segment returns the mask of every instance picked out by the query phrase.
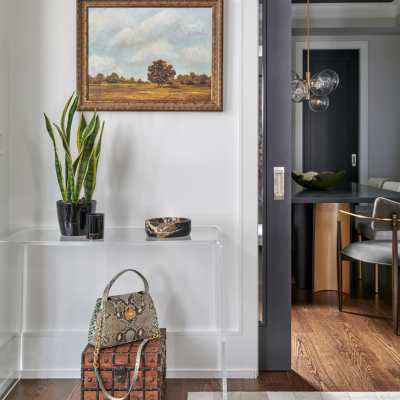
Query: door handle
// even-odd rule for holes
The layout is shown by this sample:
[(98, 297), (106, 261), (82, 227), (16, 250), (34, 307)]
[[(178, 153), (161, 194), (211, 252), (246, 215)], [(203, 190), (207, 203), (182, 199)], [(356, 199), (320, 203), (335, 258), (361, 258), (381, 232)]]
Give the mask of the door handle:
[(357, 154), (353, 154), (351, 155), (352, 167), (357, 167)]
[(280, 201), (285, 200), (285, 168), (283, 167), (274, 167), (274, 200)]

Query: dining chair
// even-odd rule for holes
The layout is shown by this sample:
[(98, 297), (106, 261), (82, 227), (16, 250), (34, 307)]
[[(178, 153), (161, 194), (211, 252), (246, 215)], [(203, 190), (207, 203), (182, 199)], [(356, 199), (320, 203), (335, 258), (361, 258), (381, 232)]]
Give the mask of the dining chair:
[(385, 181), (382, 186), (382, 189), (391, 191), (400, 192), (400, 182), (396, 181), (391, 181), (387, 180), (389, 181)]
[(398, 232), (400, 224), (400, 203), (384, 198), (377, 198), (375, 202), (372, 217), (353, 213), (342, 210), (338, 211), (350, 217), (370, 222), (372, 230), (377, 236), (379, 232), (391, 232), (391, 240), (370, 240), (354, 242), (343, 248), (342, 247), (342, 237), (340, 220), (338, 223), (337, 246), (338, 251), (337, 257), (338, 297), (338, 308), (341, 313), (343, 310), (343, 261), (353, 261), (392, 267), (392, 304), (393, 330), (396, 335), (400, 335), (399, 330), (399, 251)]
[[(391, 232), (387, 231), (374, 231), (371, 227), (372, 225), (370, 221), (359, 221), (355, 223), (358, 236), (358, 240), (361, 241), (365, 239), (370, 240), (391, 240)], [(381, 184), (381, 189), (400, 192), (400, 182), (391, 181), (387, 179), (379, 178), (371, 178), (368, 182), (368, 186), (370, 183)], [(375, 264), (374, 269), (375, 293), (378, 294), (379, 292), (379, 266)], [(366, 205), (364, 208), (356, 208), (356, 213), (371, 216), (373, 212), (373, 207), (369, 211)], [(359, 269), (359, 279), (362, 279), (362, 272), (361, 274), (362, 267), (360, 262)]]
[[(379, 178), (373, 177), (368, 179), (368, 181), (367, 186), (376, 188), (380, 189), (384, 189), (389, 187), (393, 187), (392, 182), (387, 178)], [(355, 210), (357, 214), (361, 214), (370, 216), (371, 215), (372, 215), (373, 210), (373, 206), (369, 204), (362, 204), (364, 205), (359, 205), (355, 206)], [(361, 229), (364, 227), (361, 225), (365, 225), (369, 223), (368, 222), (358, 221), (356, 221), (356, 228), (360, 235), (362, 234)], [(391, 185), (387, 186), (387, 182), (391, 183), (389, 184)], [(386, 189), (389, 190), (394, 190), (392, 189)]]
[[(372, 177), (368, 179), (367, 186), (379, 189), (382, 189), (385, 184), (385, 183), (389, 181), (389, 178), (384, 178)], [(357, 212), (358, 213), (367, 214), (367, 215), (372, 213), (372, 209), (371, 205), (367, 204), (368, 205), (358, 205), (354, 208)]]

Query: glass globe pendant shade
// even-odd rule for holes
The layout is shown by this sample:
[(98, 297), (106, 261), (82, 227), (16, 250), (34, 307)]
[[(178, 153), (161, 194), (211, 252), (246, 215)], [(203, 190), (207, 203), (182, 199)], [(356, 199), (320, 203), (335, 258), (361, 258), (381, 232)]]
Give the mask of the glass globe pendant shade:
[(321, 97), (324, 96), (328, 96), (333, 90), (333, 86), (331, 76), (327, 74), (318, 73), (314, 75), (313, 74), (310, 84), (310, 90), (313, 95)]
[(299, 74), (297, 72), (293, 71), (291, 73), (291, 80), (293, 81), (297, 80), (301, 80), (301, 78)]
[(338, 88), (340, 81), (340, 79), (338, 73), (335, 71), (330, 69), (326, 69), (322, 71), (321, 70), (320, 75), (325, 76), (330, 76), (332, 88), (335, 90)]
[(296, 80), (292, 80), (291, 84), (292, 96), (292, 101), (298, 103), (302, 102), (305, 99), (307, 95), (307, 86), (305, 82), (303, 80), (299, 79), (294, 79)]
[(332, 70), (326, 69), (314, 75), (313, 76), (310, 83), (310, 88), (311, 92), (317, 96), (327, 96), (337, 89), (339, 82), (339, 76), (336, 72)]
[(311, 111), (316, 112), (321, 112), (325, 111), (329, 108), (330, 104), (330, 102), (329, 97), (325, 96), (321, 97), (313, 96), (312, 95), (309, 101), (309, 107)]

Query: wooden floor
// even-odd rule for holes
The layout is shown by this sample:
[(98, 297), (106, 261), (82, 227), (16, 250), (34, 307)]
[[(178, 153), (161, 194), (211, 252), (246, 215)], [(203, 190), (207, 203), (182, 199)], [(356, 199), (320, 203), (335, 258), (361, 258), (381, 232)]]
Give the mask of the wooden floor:
[[(80, 400), (80, 381), (76, 380), (24, 380), (18, 384), (7, 400)], [(229, 383), (229, 391), (261, 392), (266, 391), (315, 391), (315, 389), (294, 372), (284, 372), (262, 373), (258, 380), (236, 380)], [(167, 383), (167, 391), (166, 400), (187, 400), (187, 394), (190, 392), (209, 392), (218, 391), (220, 386), (218, 381), (210, 380), (178, 380), (170, 379)]]
[[(365, 300), (351, 300), (347, 298), (344, 307), (345, 312), (339, 313), (336, 307), (336, 292), (326, 292), (315, 296), (312, 305), (297, 305), (293, 307), (292, 316), (292, 367), (295, 372), (319, 391), (400, 391), (400, 337), (393, 334), (390, 317), (390, 308), (380, 301), (371, 299)], [(387, 319), (373, 318), (374, 314)], [(365, 314), (371, 315), (366, 318)]]
[[(292, 372), (274, 372), (262, 373), (257, 380), (233, 380), (229, 382), (229, 391), (377, 391), (400, 391), (400, 338), (393, 335), (390, 320), (363, 316), (358, 313), (376, 314), (382, 316), (390, 314), (390, 310), (379, 302), (361, 300), (353, 301), (346, 307), (349, 312), (339, 313), (335, 306), (335, 294), (327, 292), (314, 297), (313, 303), (293, 306)], [(19, 383), (8, 399), (13, 400), (80, 400), (80, 382), (76, 380), (26, 380)], [(187, 400), (187, 392), (214, 391), (219, 390), (219, 382), (211, 380), (168, 380), (166, 400)]]

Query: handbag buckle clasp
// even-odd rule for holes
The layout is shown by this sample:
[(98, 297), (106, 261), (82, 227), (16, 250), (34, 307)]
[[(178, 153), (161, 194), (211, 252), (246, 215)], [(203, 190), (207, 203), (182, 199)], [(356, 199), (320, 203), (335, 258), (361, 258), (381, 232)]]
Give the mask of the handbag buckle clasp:
[(116, 366), (114, 372), (115, 377), (118, 383), (121, 384), (125, 383), (125, 382), (127, 378), (127, 373), (128, 369), (124, 366)]

